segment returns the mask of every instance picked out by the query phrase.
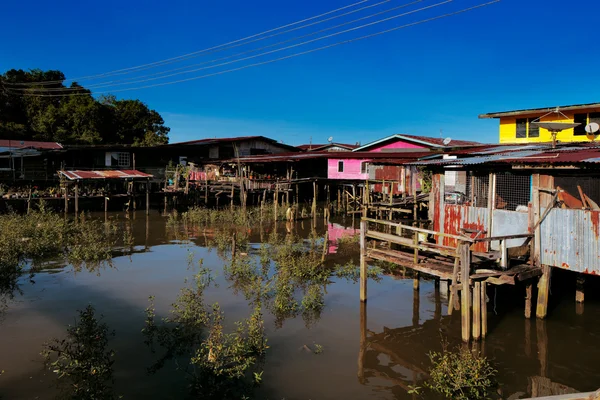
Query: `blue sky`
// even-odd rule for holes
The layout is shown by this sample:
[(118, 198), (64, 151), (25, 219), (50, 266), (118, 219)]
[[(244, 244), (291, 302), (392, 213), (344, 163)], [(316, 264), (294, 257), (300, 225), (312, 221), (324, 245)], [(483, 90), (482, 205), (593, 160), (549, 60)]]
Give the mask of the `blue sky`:
[[(488, 142), (498, 142), (497, 120), (478, 120), (478, 114), (495, 111), (600, 101), (598, 30), (594, 22), (600, 13), (598, 0), (503, 0), (486, 8), (271, 64), (174, 85), (117, 93), (121, 98), (139, 98), (164, 116), (174, 142), (199, 138), (262, 134), (292, 144), (325, 142), (330, 135), (338, 142), (365, 143), (393, 133), (440, 136)], [(356, 2), (357, 0), (304, 0), (134, 1), (107, 0), (102, 2), (33, 0), (26, 3), (13, 1), (3, 4), (3, 21), (0, 25), (0, 72), (12, 68), (60, 69), (69, 77), (96, 74), (160, 60), (217, 45)], [(456, 0), (452, 3), (315, 44), (308, 48), (370, 33), (484, 2), (486, 0)], [(338, 23), (409, 2), (405, 0), (391, 0), (387, 4), (330, 23)], [(219, 54), (190, 60), (195, 63), (225, 55)], [(412, 9), (440, 1), (424, 0)], [(306, 49), (302, 47), (276, 55), (280, 56)], [(173, 64), (163, 68), (176, 68), (184, 64)]]

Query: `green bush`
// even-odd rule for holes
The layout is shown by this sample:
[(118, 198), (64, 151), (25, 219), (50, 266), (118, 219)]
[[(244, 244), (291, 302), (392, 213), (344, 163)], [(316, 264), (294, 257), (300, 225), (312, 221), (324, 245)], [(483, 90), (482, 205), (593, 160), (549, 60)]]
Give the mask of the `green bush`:
[(487, 398), (490, 391), (496, 384), (494, 377), (497, 372), (486, 358), (471, 352), (467, 347), (462, 347), (453, 352), (447, 350), (445, 344), (442, 352), (430, 352), (429, 357), (432, 363), (430, 371), (430, 379), (424, 384), (429, 388), (451, 399), (465, 400), (482, 399)]

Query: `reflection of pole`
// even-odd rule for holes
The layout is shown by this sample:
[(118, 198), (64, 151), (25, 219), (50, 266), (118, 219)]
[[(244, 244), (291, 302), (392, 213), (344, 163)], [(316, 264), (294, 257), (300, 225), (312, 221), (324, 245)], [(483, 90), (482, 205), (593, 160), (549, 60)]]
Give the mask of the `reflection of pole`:
[(358, 379), (360, 384), (365, 384), (364, 369), (364, 365), (366, 360), (367, 340), (367, 304), (364, 302), (360, 302), (360, 327), (361, 331), (360, 340), (360, 344), (358, 362)]
[(413, 312), (412, 323), (415, 327), (419, 325), (419, 321), (420, 301), (420, 292), (417, 287), (417, 289), (413, 290)]
[(540, 376), (545, 377), (547, 376), (547, 361), (548, 357), (547, 353), (548, 343), (546, 324), (545, 320), (538, 319), (536, 322), (536, 331), (538, 352), (538, 356), (540, 364)]

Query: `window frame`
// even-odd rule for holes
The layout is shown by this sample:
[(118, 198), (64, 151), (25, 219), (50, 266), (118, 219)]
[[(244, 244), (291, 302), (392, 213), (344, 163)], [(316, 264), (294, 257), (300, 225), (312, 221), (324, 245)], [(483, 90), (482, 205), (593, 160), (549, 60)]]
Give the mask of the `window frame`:
[(344, 161), (342, 160), (338, 160), (337, 171), (339, 173), (343, 173), (344, 171)]
[[(115, 152), (116, 157), (116, 161), (117, 167), (122, 168), (126, 168), (131, 167), (131, 154), (128, 152)], [(126, 158), (126, 163), (125, 161)]]
[(516, 138), (519, 139), (525, 139), (529, 136), (527, 136), (528, 130), (528, 119), (526, 118), (518, 118), (515, 120), (516, 134)]
[[(576, 136), (585, 136), (588, 134), (585, 130), (585, 126), (587, 125), (589, 117), (589, 113), (577, 113), (573, 115), (573, 122), (575, 123), (579, 122), (582, 124), (573, 128), (573, 135)], [(585, 117), (583, 121), (580, 120), (581, 117)]]
[(361, 162), (361, 174), (365, 174), (368, 173), (368, 162)]

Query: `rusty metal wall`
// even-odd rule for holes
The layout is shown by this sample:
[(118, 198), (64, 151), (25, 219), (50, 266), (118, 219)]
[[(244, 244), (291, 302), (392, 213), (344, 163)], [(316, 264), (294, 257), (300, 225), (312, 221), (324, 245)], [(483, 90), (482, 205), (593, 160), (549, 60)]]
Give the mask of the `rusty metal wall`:
[[(462, 235), (461, 228), (488, 232), (488, 209), (481, 207), (474, 207), (463, 205), (445, 205), (444, 232), (449, 234)], [(475, 251), (483, 252), (488, 250), (488, 243), (479, 243), (472, 249)], [(454, 247), (458, 245), (457, 240), (449, 238), (444, 238), (443, 245)], [(481, 237), (487, 234), (480, 234)], [(470, 236), (475, 237), (475, 233)]]
[(541, 238), (541, 263), (547, 265), (593, 275), (600, 274), (600, 243), (599, 239), (600, 211), (592, 211), (556, 208), (551, 210), (540, 226)]

